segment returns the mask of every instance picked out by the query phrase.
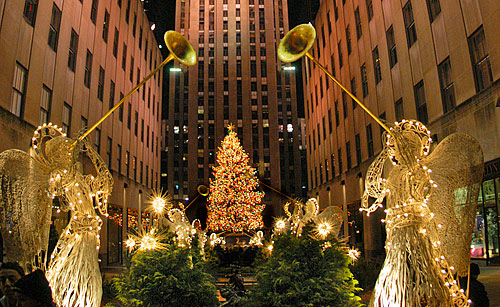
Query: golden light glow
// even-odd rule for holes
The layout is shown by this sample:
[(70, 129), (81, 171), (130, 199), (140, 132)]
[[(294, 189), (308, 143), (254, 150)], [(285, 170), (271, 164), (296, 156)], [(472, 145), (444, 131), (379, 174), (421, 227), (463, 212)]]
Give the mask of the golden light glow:
[(359, 259), (360, 255), (360, 254), (359, 250), (355, 249), (349, 249), (348, 251), (348, 255), (352, 260), (353, 262)]
[(323, 238), (326, 238), (330, 233), (332, 229), (332, 226), (327, 222), (323, 222), (318, 224), (316, 230), (319, 236)]

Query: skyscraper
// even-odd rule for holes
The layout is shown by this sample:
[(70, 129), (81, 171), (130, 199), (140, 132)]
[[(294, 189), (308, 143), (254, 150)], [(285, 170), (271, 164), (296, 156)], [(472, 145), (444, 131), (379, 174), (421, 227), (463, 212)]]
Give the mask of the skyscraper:
[[(481, 143), (485, 158), (485, 175), (472, 248), (476, 250), (476, 257), (498, 260), (498, 219), (487, 218), (498, 215), (498, 196), (493, 191), (499, 189), (500, 165), (498, 106), (500, 106), (500, 50), (498, 38), (499, 19), (492, 13), (500, 11), (500, 3), (475, 0), (469, 1), (412, 0), (400, 1), (373, 0), (359, 1), (323, 1), (314, 23), (318, 35), (310, 52), (378, 117), (393, 122), (403, 119), (417, 119), (430, 129), (435, 144), (454, 132), (464, 132), (473, 136)], [(380, 223), (383, 211), (366, 218), (358, 211), (363, 190), (363, 181), (368, 167), (382, 147), (382, 129), (375, 121), (308, 60), (304, 68), (309, 179), (310, 195), (319, 197), (320, 205), (346, 205), (348, 212), (350, 241), (369, 255), (383, 250), (383, 227)]]
[[(234, 124), (243, 146), (257, 170), (260, 180), (290, 196), (304, 196), (305, 186), (301, 181), (302, 165), (299, 149), (299, 128), (293, 66), (283, 66), (277, 59), (276, 52), (279, 40), (288, 30), (287, 9), (287, 0), (195, 0), (177, 2), (176, 15), (176, 30), (187, 37), (198, 52), (199, 64), (193, 68), (182, 67), (170, 71), (168, 110), (164, 115), (165, 147), (162, 178), (169, 192), (178, 200), (188, 201), (197, 195), (196, 187), (201, 184), (208, 185), (216, 155), (217, 148), (227, 132), (226, 128), (229, 123)], [(269, 225), (269, 215), (278, 213), (282, 202), (278, 194), (267, 190), (264, 202), (268, 204), (264, 214)], [(199, 207), (187, 214), (203, 218), (203, 208)]]
[[(140, 0), (100, 1), (7, 0), (0, 2), (0, 55), (1, 61), (0, 88), (4, 94), (0, 96), (0, 151), (13, 148), (28, 151), (33, 133), (37, 126), (50, 122), (58, 125), (71, 137), (75, 137), (82, 128), (93, 126), (97, 121), (155, 67), (163, 60)], [(110, 218), (103, 220), (100, 255), (103, 265), (121, 263), (122, 242), (127, 229), (123, 226), (136, 224), (138, 214), (150, 189), (159, 186), (160, 161), (159, 156), (161, 79), (162, 73), (156, 75), (88, 136), (112, 173), (114, 181), (113, 192), (108, 202)], [(53, 223), (59, 232), (64, 228), (68, 217), (67, 213), (53, 211)], [(91, 170), (88, 164), (84, 164), (86, 174)]]

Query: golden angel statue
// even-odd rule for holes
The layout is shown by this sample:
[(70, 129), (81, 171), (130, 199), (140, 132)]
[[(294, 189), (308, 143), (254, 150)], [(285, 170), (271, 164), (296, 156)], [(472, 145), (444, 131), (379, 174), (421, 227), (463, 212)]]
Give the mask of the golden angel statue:
[[(2, 234), (7, 233), (7, 244), (14, 244), (14, 249), (8, 248), (8, 259), (45, 269), (45, 261), (41, 263), (41, 254), (46, 256), (51, 215), (52, 199), (57, 197), (63, 211), (70, 211), (70, 220), (60, 237), (55, 249), (50, 257), (50, 262), (45, 274), (52, 289), (55, 302), (61, 306), (99, 306), (102, 294), (101, 277), (98, 264), (99, 232), (102, 222), (96, 210), (102, 215), (107, 216), (107, 199), (111, 192), (113, 180), (105, 164), (86, 139), (77, 142), (63, 134), (60, 129), (50, 124), (39, 127), (34, 134), (30, 154), (17, 150), (8, 150), (0, 154), (0, 176), (2, 184), (0, 191), (2, 216), (0, 220)], [(80, 160), (82, 152), (95, 168), (95, 174), (84, 175)]]
[[(431, 136), (430, 132), (421, 122), (404, 120), (390, 129), (390, 133), (385, 133), (386, 144), (380, 154), (368, 169), (361, 210), (370, 213), (383, 206), (384, 199), (386, 199), (385, 222), (387, 234), (386, 245), (386, 258), (373, 293), (370, 306), (468, 306), (467, 298), (457, 281), (458, 277), (468, 275), (470, 245), (477, 202), (483, 169), (483, 155), (479, 143), (469, 135), (458, 133), (447, 136), (430, 154)], [(386, 171), (387, 177), (383, 178), (384, 165), (388, 157), (392, 162), (392, 168)], [(376, 200), (369, 205), (369, 198)]]

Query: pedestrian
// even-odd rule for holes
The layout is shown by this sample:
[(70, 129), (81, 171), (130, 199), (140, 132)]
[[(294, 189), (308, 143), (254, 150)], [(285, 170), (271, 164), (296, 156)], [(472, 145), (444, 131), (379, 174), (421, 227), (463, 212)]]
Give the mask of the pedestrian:
[(14, 284), (24, 276), (24, 271), (22, 267), (16, 262), (7, 262), (0, 265), (0, 289), (3, 295), (0, 299), (0, 307), (12, 307), (17, 305), (17, 294), (15, 291)]
[[(469, 298), (472, 302), (470, 307), (489, 307), (489, 300), (487, 296), (487, 293), (483, 284), (477, 280), (479, 273), (480, 275), (480, 270), (479, 266), (475, 263), (471, 263), (470, 266), (469, 294)], [(467, 278), (461, 279), (461, 284), (463, 283), (464, 290), (468, 289), (467, 288)]]
[(16, 291), (18, 291), (18, 307), (52, 307), (56, 305), (53, 302), (52, 296), (51, 289), (47, 280), (43, 272), (39, 269), (29, 274), (24, 276), (15, 283)]

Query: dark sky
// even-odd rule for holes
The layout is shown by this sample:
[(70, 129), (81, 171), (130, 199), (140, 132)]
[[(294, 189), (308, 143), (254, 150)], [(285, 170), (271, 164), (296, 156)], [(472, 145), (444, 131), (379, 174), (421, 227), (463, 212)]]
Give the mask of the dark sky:
[[(175, 25), (175, 6), (176, 0), (145, 0), (144, 5), (150, 21), (156, 23), (156, 28), (155, 32), (157, 35), (157, 39), (159, 43), (163, 41), (163, 34), (168, 30), (173, 30)], [(319, 5), (319, 0), (289, 0), (288, 3), (290, 28), (302, 23), (306, 23), (312, 20)]]

